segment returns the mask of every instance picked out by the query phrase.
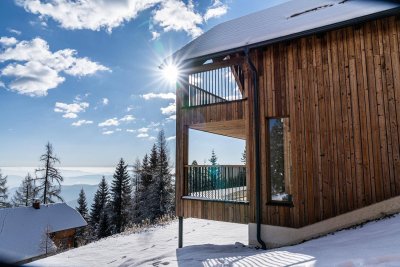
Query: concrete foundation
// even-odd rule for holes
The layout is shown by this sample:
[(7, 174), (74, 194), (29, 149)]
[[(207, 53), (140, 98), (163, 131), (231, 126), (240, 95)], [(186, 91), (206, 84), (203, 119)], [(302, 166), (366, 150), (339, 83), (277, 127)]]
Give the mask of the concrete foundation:
[[(399, 196), (359, 209), (307, 226), (300, 228), (292, 228), (268, 225), (261, 225), (261, 235), (268, 248), (274, 248), (289, 245), (297, 244), (303, 241), (311, 239), (320, 236), (345, 228), (388, 215), (400, 212), (400, 196)], [(256, 224), (250, 222), (249, 227), (249, 245), (258, 246), (256, 235)]]

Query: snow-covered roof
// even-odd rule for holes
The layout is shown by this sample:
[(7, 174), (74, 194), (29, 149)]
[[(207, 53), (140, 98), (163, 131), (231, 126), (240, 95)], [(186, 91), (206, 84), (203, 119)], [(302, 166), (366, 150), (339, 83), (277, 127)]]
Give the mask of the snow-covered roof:
[(395, 1), (385, 0), (292, 0), (280, 5), (276, 6), (226, 22), (220, 24), (214, 27), (199, 37), (195, 39), (173, 54), (173, 58), (181, 61), (198, 58), (211, 55), (216, 55), (241, 49), (245, 47), (254, 47), (293, 38), (311, 33), (349, 24), (366, 19), (379, 16), (386, 12), (393, 13), (399, 11), (400, 3)]
[(11, 262), (17, 262), (44, 254), (40, 246), (47, 228), (50, 233), (88, 225), (79, 212), (64, 203), (57, 203), (55, 204), (41, 205), (39, 210), (32, 207), (24, 207), (0, 209), (0, 260)]

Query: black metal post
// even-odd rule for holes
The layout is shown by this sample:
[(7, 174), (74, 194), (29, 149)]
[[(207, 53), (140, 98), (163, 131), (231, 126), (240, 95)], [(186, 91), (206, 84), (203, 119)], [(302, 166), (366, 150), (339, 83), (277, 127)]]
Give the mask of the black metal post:
[(182, 248), (183, 246), (183, 217), (181, 216), (178, 217), (179, 221), (179, 227), (178, 244), (178, 248)]

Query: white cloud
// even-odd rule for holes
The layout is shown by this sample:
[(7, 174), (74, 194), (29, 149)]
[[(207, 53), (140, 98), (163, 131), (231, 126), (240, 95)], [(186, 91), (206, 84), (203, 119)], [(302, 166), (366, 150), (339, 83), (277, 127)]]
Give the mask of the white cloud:
[[(164, 31), (185, 31), (193, 37), (199, 36), (202, 32), (200, 26), (207, 20), (211, 18), (221, 16), (227, 9), (226, 5), (222, 4), (217, 0), (210, 6), (204, 14), (196, 11), (192, 0), (187, 1), (179, 0), (121, 0), (115, 1), (93, 0), (16, 0), (16, 3), (21, 6), (28, 12), (38, 15), (40, 20), (46, 24), (46, 19), (51, 18), (59, 23), (62, 28), (74, 30), (77, 29), (87, 29), (97, 31), (104, 29), (110, 34), (113, 29), (122, 25), (136, 18), (140, 12), (150, 8), (154, 8), (151, 20)], [(159, 38), (159, 32), (151, 28), (152, 40)]]
[(73, 119), (78, 117), (78, 113), (85, 112), (88, 107), (89, 107), (89, 103), (85, 102), (78, 102), (70, 104), (63, 103), (59, 102), (56, 102), (55, 106), (54, 111), (58, 113), (64, 113), (63, 116), (64, 118), (68, 118)]
[(176, 115), (172, 115), (168, 117), (167, 120), (169, 121), (176, 120)]
[(154, 11), (153, 17), (153, 21), (162, 27), (166, 31), (184, 31), (188, 33), (193, 37), (196, 37), (203, 33), (199, 25), (203, 23), (203, 19), (201, 15), (194, 10), (194, 6), (191, 0), (188, 4), (178, 0), (169, 0), (162, 2), (160, 7)]
[(93, 121), (87, 120), (79, 120), (77, 121), (72, 123), (72, 126), (74, 126), (78, 127), (83, 125), (92, 124), (93, 124)]
[(21, 31), (11, 28), (6, 29), (11, 33), (12, 33), (16, 35), (20, 35), (23, 33)]
[(48, 1), (34, 0), (17, 0), (17, 4), (24, 7), (26, 11), (37, 14), (42, 18), (50, 17), (57, 21), (63, 28), (70, 29), (86, 29), (95, 30), (106, 29), (109, 33), (113, 29), (134, 18), (142, 11), (153, 6), (162, 0), (137, 0), (115, 1), (80, 0), (52, 0)]
[(156, 31), (151, 31), (152, 36), (151, 40), (153, 41), (158, 39), (160, 37), (160, 33)]
[(114, 131), (113, 131), (109, 130), (111, 131), (105, 131), (101, 133), (104, 135), (110, 135), (114, 133)]
[(129, 106), (126, 108), (126, 112), (129, 112), (133, 110), (135, 108), (133, 106)]
[(176, 139), (176, 136), (171, 136), (165, 139), (168, 141), (171, 141)]
[(119, 122), (117, 118), (112, 118), (98, 124), (99, 127), (117, 126), (119, 125)]
[(6, 88), (4, 83), (1, 81), (0, 82), (0, 88)]
[(161, 107), (160, 109), (162, 113), (162, 114), (167, 115), (173, 115), (176, 111), (176, 103), (174, 102), (175, 103), (171, 103), (166, 107)]
[(228, 10), (228, 6), (225, 4), (224, 4), (219, 0), (215, 0), (213, 5), (207, 9), (207, 10), (203, 17), (205, 21), (207, 21), (212, 18), (216, 18), (220, 17), (225, 14), (226, 14)]
[(146, 133), (141, 133), (136, 136), (139, 138), (146, 138), (150, 136)]
[(123, 130), (120, 128), (115, 129), (116, 132), (121, 132)]
[(62, 116), (62, 117), (66, 118), (73, 119), (78, 117), (78, 115), (74, 113), (67, 113)]
[(134, 116), (132, 115), (125, 115), (124, 117), (120, 119), (120, 121), (127, 122), (129, 122), (135, 120)]
[(4, 76), (15, 77), (15, 79), (10, 82), (8, 86), (11, 90), (16, 92), (20, 94), (31, 96), (43, 96), (47, 95), (47, 91), (55, 88), (60, 84), (64, 82), (65, 78), (58, 75), (57, 71), (36, 61), (31, 61), (22, 65), (13, 63), (8, 65), (3, 69), (1, 71), (1, 75)]
[(40, 38), (35, 38), (30, 41), (18, 41), (4, 50), (0, 52), (0, 63), (9, 62), (7, 66), (0, 70), (1, 76), (7, 76), (15, 78), (9, 83), (9, 88), (17, 93), (32, 96), (47, 96), (48, 90), (53, 89), (65, 81), (61, 73), (79, 77), (93, 74), (99, 71), (110, 71), (108, 68), (96, 62), (92, 62), (87, 58), (78, 58), (76, 50), (70, 49), (59, 50), (54, 53), (50, 51), (49, 46), (46, 41)]
[(102, 101), (103, 105), (108, 105), (109, 103), (109, 99), (107, 98), (103, 98)]
[(16, 38), (12, 37), (0, 37), (0, 45), (5, 46), (10, 46), (14, 45), (19, 41)]
[(144, 127), (137, 130), (139, 133), (146, 133), (150, 130), (148, 129), (150, 128)]
[(137, 132), (135, 130), (131, 129), (127, 129), (126, 132), (132, 133)]
[(141, 96), (143, 98), (146, 100), (155, 99), (170, 99), (175, 100), (176, 98), (176, 97), (175, 93), (149, 93)]
[(156, 137), (152, 136), (151, 136), (147, 139), (151, 141), (157, 140), (156, 139)]

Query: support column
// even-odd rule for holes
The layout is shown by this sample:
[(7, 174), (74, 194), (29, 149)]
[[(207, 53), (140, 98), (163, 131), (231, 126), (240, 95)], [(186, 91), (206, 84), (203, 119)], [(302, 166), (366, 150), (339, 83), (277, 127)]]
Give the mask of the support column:
[(178, 217), (179, 221), (179, 226), (178, 243), (178, 248), (182, 248), (183, 246), (183, 217), (181, 216)]

